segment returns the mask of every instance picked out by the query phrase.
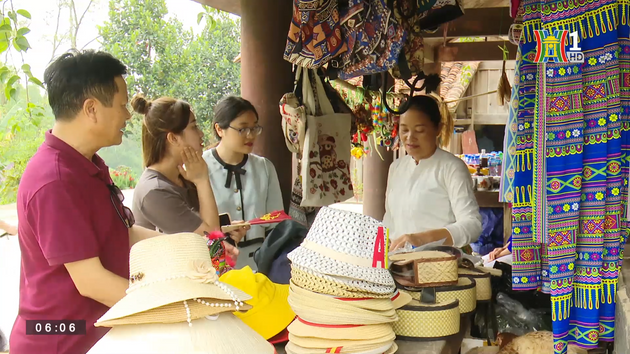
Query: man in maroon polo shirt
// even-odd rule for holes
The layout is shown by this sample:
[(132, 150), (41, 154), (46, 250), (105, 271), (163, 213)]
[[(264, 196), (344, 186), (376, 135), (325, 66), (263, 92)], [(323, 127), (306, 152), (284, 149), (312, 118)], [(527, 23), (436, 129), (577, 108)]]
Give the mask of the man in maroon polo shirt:
[[(44, 77), (55, 120), (54, 128), (46, 134), (45, 141), (29, 162), (21, 180), (18, 192), (18, 235), (22, 254), (21, 267), (19, 311), (9, 342), (11, 354), (85, 354), (108, 330), (94, 327), (95, 321), (124, 296), (128, 286), (130, 245), (159, 233), (133, 225), (133, 215), (122, 203), (122, 194), (113, 184), (104, 161), (96, 154), (100, 148), (121, 144), (126, 121), (131, 117), (128, 107), (127, 87), (123, 77), (127, 69), (119, 60), (104, 52), (85, 51), (78, 53), (67, 53), (57, 59), (46, 69)], [(84, 323), (85, 333), (76, 335)], [(71, 321), (62, 325), (56, 322), (61, 320)]]

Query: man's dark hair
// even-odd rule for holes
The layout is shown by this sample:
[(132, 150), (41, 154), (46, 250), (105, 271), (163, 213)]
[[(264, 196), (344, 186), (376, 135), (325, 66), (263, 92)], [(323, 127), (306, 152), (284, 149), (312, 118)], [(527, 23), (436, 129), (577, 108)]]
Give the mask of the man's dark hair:
[(118, 90), (114, 78), (127, 74), (127, 68), (123, 63), (108, 53), (101, 51), (86, 50), (81, 52), (75, 51), (63, 54), (48, 66), (44, 74), (44, 82), (47, 88), (49, 103), (53, 111), (56, 120), (71, 119), (81, 110), (86, 99), (95, 98), (108, 107), (112, 105), (114, 96)]

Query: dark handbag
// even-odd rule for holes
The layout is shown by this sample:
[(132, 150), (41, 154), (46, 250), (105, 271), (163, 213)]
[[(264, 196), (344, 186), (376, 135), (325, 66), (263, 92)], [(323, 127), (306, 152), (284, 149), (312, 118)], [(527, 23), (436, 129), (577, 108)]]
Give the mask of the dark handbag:
[(284, 251), (289, 252), (298, 247), (302, 242), (306, 236), (307, 232), (307, 228), (298, 222), (293, 220), (286, 220), (276, 225), (276, 226), (265, 239), (261, 247), (254, 252), (253, 259), (257, 266), (259, 272), (268, 276), (271, 269), (278, 256)]

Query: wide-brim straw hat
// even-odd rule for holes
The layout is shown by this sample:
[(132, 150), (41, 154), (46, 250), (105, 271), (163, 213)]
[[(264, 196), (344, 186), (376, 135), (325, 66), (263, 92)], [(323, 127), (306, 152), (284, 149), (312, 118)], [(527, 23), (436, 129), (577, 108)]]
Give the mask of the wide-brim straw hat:
[(287, 255), (292, 264), (323, 274), (365, 281), (390, 287), (395, 287), (394, 281), (387, 268), (387, 229), (377, 220), (365, 215), (326, 207), (322, 207), (318, 213), (305, 239), (300, 246)]
[(312, 299), (302, 296), (297, 296), (290, 291), (288, 301), (296, 315), (310, 322), (317, 323), (325, 323), (333, 325), (342, 324), (372, 324), (391, 323), (397, 320), (398, 318), (394, 309), (382, 311), (369, 310), (343, 304), (338, 306), (320, 307), (314, 306)]
[(321, 276), (323, 274), (311, 271), (307, 272), (298, 269), (292, 265), (291, 276), (291, 283), (303, 288), (319, 293), (349, 298), (362, 298), (373, 297), (388, 298), (390, 294), (380, 294), (363, 291), (359, 288), (355, 287), (348, 283), (331, 281)]
[(109, 331), (100, 341), (96, 343), (88, 353), (93, 354), (189, 354), (233, 354), (237, 353), (258, 354), (275, 354), (275, 348), (252, 329), (230, 313), (222, 313), (213, 319), (201, 318), (192, 321), (193, 326), (189, 326), (187, 322), (116, 326)]
[(326, 308), (329, 306), (336, 308), (342, 307), (350, 310), (357, 309), (363, 309), (375, 311), (386, 311), (399, 308), (407, 304), (412, 300), (412, 295), (397, 290), (391, 295), (389, 299), (385, 298), (350, 298), (338, 297), (326, 294), (317, 293), (300, 287), (291, 282), (290, 289), (294, 296), (303, 297), (315, 307)]
[[(395, 289), (395, 286), (386, 286), (362, 280), (358, 280), (344, 277), (326, 275), (300, 266), (296, 264), (291, 264), (292, 278), (296, 278), (301, 279), (305, 277), (316, 278), (318, 283), (322, 283), (330, 287), (340, 288), (347, 291), (369, 293), (379, 295), (385, 295), (389, 296)], [(309, 280), (301, 280), (305, 282)]]
[(311, 348), (306, 348), (299, 346), (294, 343), (290, 342), (285, 347), (287, 354), (319, 354), (330, 353), (343, 354), (347, 353), (358, 354), (394, 354), (399, 347), (393, 341), (388, 343), (359, 346), (350, 348), (346, 347)]
[[(220, 282), (212, 263), (205, 237), (192, 233), (180, 233), (178, 234), (156, 236), (136, 243), (130, 250), (130, 286), (125, 297), (108, 310), (97, 322), (95, 326), (108, 326), (124, 324), (181, 322), (181, 316), (172, 316), (172, 314), (155, 310), (167, 305), (176, 304), (181, 308), (181, 314), (186, 316), (185, 322), (217, 312), (216, 307), (221, 312), (239, 311), (244, 305), (243, 301), (250, 300), (251, 296), (229, 285)], [(202, 304), (202, 307), (194, 305), (198, 309), (206, 306), (208, 311), (189, 311), (192, 303)], [(151, 310), (151, 312), (142, 316), (130, 317)], [(129, 318), (126, 323), (122, 318)], [(230, 301), (231, 305), (224, 301)], [(218, 302), (212, 300), (223, 300)]]
[(309, 322), (298, 317), (288, 327), (289, 332), (296, 336), (317, 338), (331, 340), (363, 340), (388, 336), (394, 334), (391, 324), (359, 325), (335, 325)]
[(344, 347), (353, 350), (353, 348), (362, 347), (369, 345), (383, 345), (395, 341), (396, 336), (392, 330), (391, 332), (381, 337), (368, 338), (360, 340), (338, 339), (326, 339), (310, 337), (302, 337), (289, 333), (289, 341), (300, 347), (313, 349), (335, 347)]

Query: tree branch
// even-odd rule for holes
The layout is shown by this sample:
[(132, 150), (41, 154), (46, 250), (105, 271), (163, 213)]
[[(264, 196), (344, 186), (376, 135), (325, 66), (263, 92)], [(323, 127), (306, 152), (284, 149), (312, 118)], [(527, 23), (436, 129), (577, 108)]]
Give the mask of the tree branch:
[(64, 0), (58, 0), (58, 11), (56, 23), (56, 27), (53, 39), (53, 49), (51, 57), (51, 62), (55, 57), (56, 51), (59, 47), (61, 45), (61, 41), (59, 40), (58, 42), (58, 34), (60, 22), (60, 17), (62, 6), (63, 8), (62, 1)]

